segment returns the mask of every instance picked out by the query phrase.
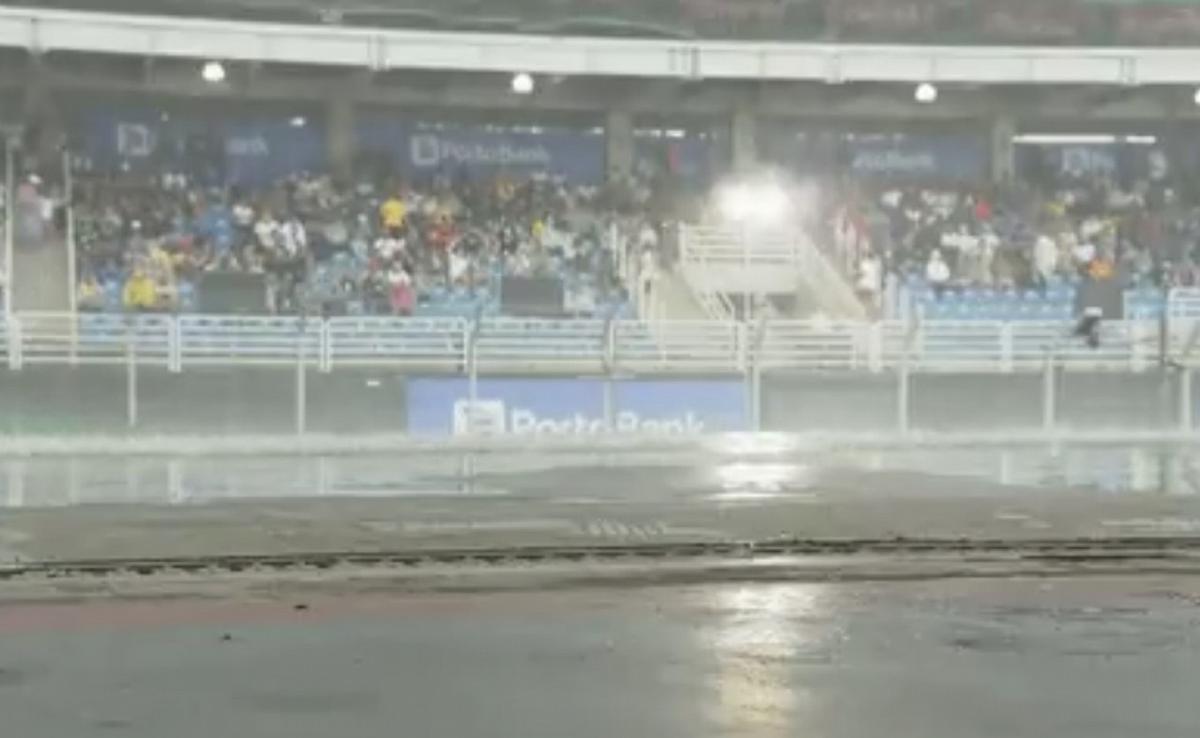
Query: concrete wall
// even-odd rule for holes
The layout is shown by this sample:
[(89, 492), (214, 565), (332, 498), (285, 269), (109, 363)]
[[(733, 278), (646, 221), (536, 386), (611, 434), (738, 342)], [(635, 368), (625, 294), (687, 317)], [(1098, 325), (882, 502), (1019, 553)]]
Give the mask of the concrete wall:
[[(296, 429), (296, 372), (290, 367), (191, 368), (175, 375), (162, 368), (138, 367), (135, 432), (149, 434), (293, 434)], [(0, 369), (0, 435), (121, 434), (129, 432), (128, 377), (124, 367), (26, 367), (18, 372)], [(900, 427), (899, 378), (895, 373), (773, 372), (762, 375), (762, 429), (790, 432), (894, 432)], [(913, 431), (979, 431), (1040, 428), (1043, 420), (1044, 376), (1035, 374), (914, 374), (909, 377), (908, 424)], [(1137, 373), (1059, 373), (1054, 385), (1056, 427), (1080, 430), (1172, 430), (1179, 427), (1179, 382), (1176, 374), (1157, 372)], [(305, 427), (309, 432), (336, 434), (396, 433), (406, 431), (408, 375), (394, 370), (340, 368), (329, 374), (306, 372)], [(1200, 400), (1200, 387), (1194, 387), (1192, 397)]]
[[(893, 431), (900, 427), (899, 378), (895, 373), (867, 374), (772, 373), (763, 377), (763, 429), (801, 432), (822, 431)], [(908, 424), (913, 431), (978, 431), (1041, 428), (1043, 420), (1045, 387), (1043, 374), (914, 374), (909, 377)], [(1071, 372), (1057, 374), (1053, 385), (1055, 427), (1089, 431), (1175, 429), (1179, 422), (1177, 374), (1154, 372), (1132, 374)]]

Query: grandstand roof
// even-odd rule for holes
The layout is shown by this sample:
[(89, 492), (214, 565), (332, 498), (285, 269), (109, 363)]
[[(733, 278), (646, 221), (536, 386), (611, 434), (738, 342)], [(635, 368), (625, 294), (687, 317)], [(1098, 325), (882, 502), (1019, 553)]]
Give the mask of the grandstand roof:
[(1189, 45), (1200, 41), (1200, 5), (1194, 0), (1058, 0), (1050, 3), (1025, 0), (709, 0), (644, 0), (616, 3), (605, 0), (503, 0), (487, 3), (476, 0), (102, 0), (10, 0), (7, 5), (142, 14), (258, 20), (280, 23), (322, 23), (338, 25), (443, 30), (494, 31), (537, 34), (675, 38), (727, 38), (802, 41), (856, 41), (952, 44), (998, 44)]

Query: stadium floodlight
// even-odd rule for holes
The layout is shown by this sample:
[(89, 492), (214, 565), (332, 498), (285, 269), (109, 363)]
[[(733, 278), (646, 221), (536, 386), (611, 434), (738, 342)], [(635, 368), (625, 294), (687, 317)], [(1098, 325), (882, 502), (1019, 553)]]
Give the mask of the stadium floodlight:
[(513, 93), (524, 95), (532, 94), (535, 86), (533, 77), (528, 73), (520, 72), (513, 75), (511, 82), (511, 89)]
[(208, 61), (203, 66), (201, 72), (202, 79), (207, 82), (214, 84), (223, 82), (226, 77), (226, 71), (222, 63), (218, 61)]
[(753, 223), (765, 225), (777, 222), (784, 217), (789, 206), (788, 193), (777, 182), (742, 182), (729, 184), (718, 191), (718, 208), (726, 220), (739, 223)]
[(307, 122), (304, 116), (293, 116), (289, 122), (291, 126), (297, 128), (301, 128), (305, 126)]
[(938, 97), (938, 91), (937, 87), (930, 83), (926, 82), (918, 85), (915, 90), (914, 97), (916, 101), (923, 104), (927, 104), (935, 102)]
[(718, 192), (718, 203), (720, 211), (725, 218), (730, 221), (742, 221), (749, 218), (754, 207), (753, 194), (749, 185), (741, 183), (727, 185)]

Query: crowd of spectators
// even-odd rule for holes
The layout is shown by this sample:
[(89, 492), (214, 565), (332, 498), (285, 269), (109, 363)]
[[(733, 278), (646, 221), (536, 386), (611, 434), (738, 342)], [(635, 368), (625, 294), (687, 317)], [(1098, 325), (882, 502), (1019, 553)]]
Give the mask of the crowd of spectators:
[(166, 174), (152, 179), (125, 177), (88, 180), (77, 185), (74, 211), (79, 258), (78, 305), (85, 310), (121, 309), (139, 311), (194, 309), (198, 285), (208, 272), (263, 275), (268, 310), (275, 313), (411, 315), (446, 308), (462, 311), (496, 311), (499, 281), (504, 277), (550, 277), (564, 280), (568, 313), (594, 314), (625, 309), (627, 295), (616, 269), (614, 242), (634, 242), (642, 232), (659, 228), (645, 213), (650, 193), (635, 185), (601, 188), (573, 186), (549, 177), (475, 179), (440, 175), (418, 185), (395, 178), (338, 183), (328, 176), (298, 175), (261, 190), (194, 187), (185, 174)]
[(1028, 183), (1000, 186), (865, 186), (861, 183), (841, 187), (826, 205), (819, 237), (868, 303), (878, 306), (882, 295), (893, 285), (926, 285), (939, 296), (956, 288), (1043, 292), (1053, 284), (1077, 284), (1083, 280), (1116, 280), (1124, 287), (1160, 288), (1200, 284), (1200, 208), (1189, 204), (1166, 184), (1140, 180), (1124, 189), (1110, 176), (1065, 177), (1038, 187)]

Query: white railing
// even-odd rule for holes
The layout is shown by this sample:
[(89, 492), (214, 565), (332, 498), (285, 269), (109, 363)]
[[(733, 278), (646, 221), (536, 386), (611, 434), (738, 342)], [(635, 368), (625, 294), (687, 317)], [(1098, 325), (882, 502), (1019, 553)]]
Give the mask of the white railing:
[(469, 341), (467, 321), (458, 318), (442, 319), (399, 319), (384, 317), (341, 317), (328, 320), (324, 334), (325, 342), (321, 350), (321, 368), (327, 371), (336, 366), (368, 366), (387, 365), (440, 370), (454, 370), (460, 368)]
[(746, 265), (794, 265), (798, 262), (797, 244), (795, 238), (786, 232), (750, 229), (744, 232), (735, 229), (710, 226), (681, 225), (681, 257), (683, 261), (713, 266)]
[(1167, 313), (1170, 318), (1200, 319), (1200, 288), (1194, 287), (1190, 288), (1175, 288), (1170, 291), (1167, 302)]
[(978, 372), (1038, 371), (1050, 361), (1066, 368), (1143, 372), (1163, 362), (1200, 367), (1200, 319), (1179, 319), (1163, 331), (1159, 321), (1104, 322), (1099, 347), (1093, 348), (1072, 334), (1072, 322), (933, 321), (927, 323), (831, 321), (612, 321), (497, 318), (473, 323), (459, 319), (368, 317), (329, 318), (135, 315), (112, 315), (25, 313), (9, 316), (0, 331), (0, 350), (11, 370), (39, 364), (79, 365), (131, 363), (162, 366), (176, 372), (197, 366), (284, 365), (303, 363), (327, 372), (341, 366), (383, 366), (433, 372), (463, 372), (468, 367), (488, 372), (649, 373), (739, 373), (752, 368), (881, 372), (905, 366), (915, 371)]

